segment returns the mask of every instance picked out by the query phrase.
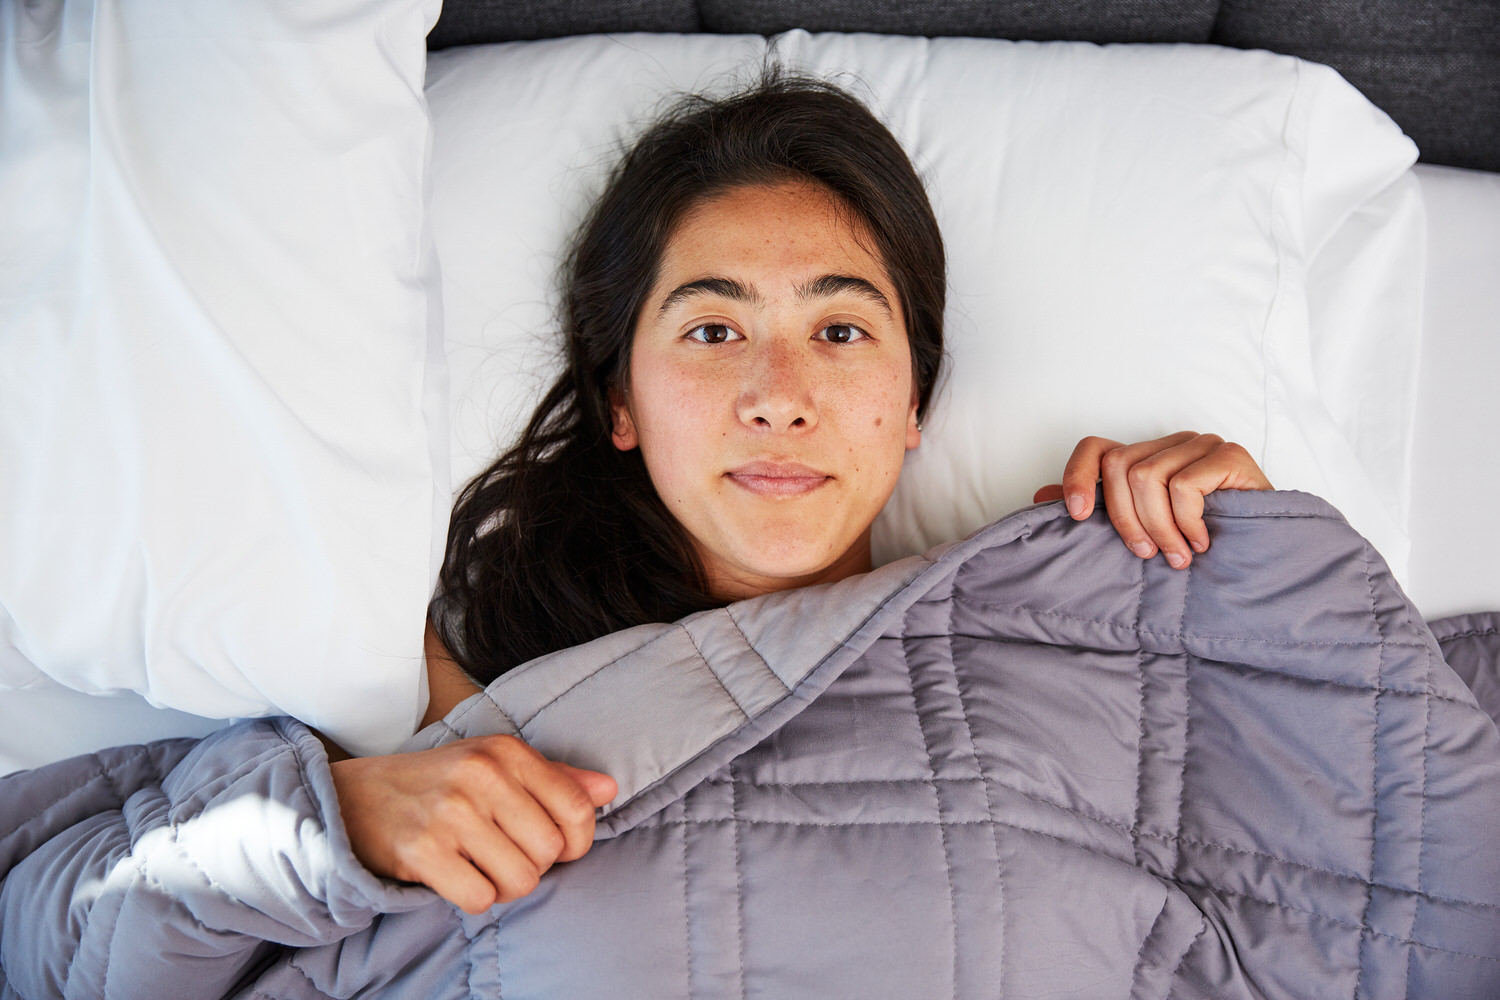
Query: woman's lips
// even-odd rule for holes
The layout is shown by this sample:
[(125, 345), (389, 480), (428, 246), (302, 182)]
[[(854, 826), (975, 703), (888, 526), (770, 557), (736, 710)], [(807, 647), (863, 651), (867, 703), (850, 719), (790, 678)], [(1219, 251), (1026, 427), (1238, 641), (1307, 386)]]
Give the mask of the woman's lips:
[(823, 472), (795, 463), (753, 462), (730, 470), (726, 474), (734, 484), (753, 493), (768, 496), (795, 496), (809, 493), (821, 487), (833, 478)]

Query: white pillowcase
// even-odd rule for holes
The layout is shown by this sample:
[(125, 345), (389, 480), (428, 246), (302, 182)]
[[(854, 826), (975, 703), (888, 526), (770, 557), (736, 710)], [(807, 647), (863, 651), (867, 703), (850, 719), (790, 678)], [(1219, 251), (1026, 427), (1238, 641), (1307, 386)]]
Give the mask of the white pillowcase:
[[(1308, 490), (1328, 498), (1404, 572), (1410, 431), (1420, 315), (1421, 211), (1414, 189), (1398, 182), (1417, 154), (1394, 124), (1330, 69), (1284, 56), (1200, 46), (1128, 46), (807, 34), (797, 30), (772, 41), (782, 61), (840, 81), (869, 102), (903, 141), (927, 184), (950, 254), (949, 374), (874, 536), (877, 560), (888, 560), (967, 533), (1029, 500), (1036, 487), (1058, 480), (1070, 448), (1086, 433), (1137, 441), (1185, 428), (1214, 431), (1249, 448), (1278, 487)], [(554, 371), (555, 285), (560, 248), (622, 146), (674, 90), (725, 89), (725, 73), (754, 78), (768, 43), (759, 37), (629, 35), (584, 37), (440, 52), (430, 62), (428, 93), (435, 124), (433, 227), (444, 269), (456, 484), (478, 471), (514, 436)], [(1392, 290), (1385, 309), (1341, 313), (1339, 303), (1370, 284)], [(1344, 224), (1356, 214), (1384, 254), (1354, 253)], [(1321, 291), (1308, 289), (1309, 274), (1324, 247), (1343, 247), (1341, 261), (1320, 269)], [(1357, 372), (1339, 363), (1351, 352), (1370, 361)], [(1310, 326), (1309, 294), (1318, 302), (1318, 327)]]
[(436, 271), (424, 214), (430, 132), (424, 96), (425, 34), (437, 16), (438, 0), (328, 0), (291, 4), (44, 0), (4, 6), (0, 49), (0, 441), (0, 687), (139, 693), (154, 704), (215, 718), (289, 712), (361, 753), (394, 747), (411, 731), (423, 708), (422, 627), (449, 506), (445, 380)]

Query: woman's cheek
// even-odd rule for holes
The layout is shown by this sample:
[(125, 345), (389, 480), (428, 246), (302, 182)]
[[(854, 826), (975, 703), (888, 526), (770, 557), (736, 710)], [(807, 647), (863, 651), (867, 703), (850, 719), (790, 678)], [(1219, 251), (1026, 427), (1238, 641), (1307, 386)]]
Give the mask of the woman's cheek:
[(700, 374), (659, 370), (657, 378), (642, 386), (649, 420), (643, 432), (643, 452), (658, 490), (669, 503), (680, 498), (680, 490), (696, 475), (705, 474), (729, 433), (724, 421), (726, 412), (732, 412), (732, 399), (725, 399), (725, 388)]

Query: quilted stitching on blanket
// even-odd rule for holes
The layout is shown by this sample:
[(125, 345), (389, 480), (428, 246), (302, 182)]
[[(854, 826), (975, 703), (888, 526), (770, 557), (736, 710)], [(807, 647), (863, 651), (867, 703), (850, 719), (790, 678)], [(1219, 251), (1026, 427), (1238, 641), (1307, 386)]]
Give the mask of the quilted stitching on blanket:
[[(634, 995), (813, 995), (835, 982), (889, 996), (1442, 996), (1435, 984), (1497, 980), (1496, 883), (1475, 884), (1468, 858), (1484, 835), (1458, 845), (1426, 837), (1428, 824), (1460, 823), (1449, 791), (1471, 778), (1445, 753), (1455, 739), (1484, 739), (1470, 696), (1451, 682), (1434, 643), (1369, 550), (1357, 543), (1337, 565), (1306, 557), (1321, 529), (1313, 519), (1286, 527), (1250, 557), (1282, 568), (1248, 589), (1236, 579), (1245, 559), (1178, 572), (1134, 560), (1103, 560), (1094, 585), (1044, 586), (1051, 571), (1077, 572), (1074, 554), (1028, 539), (975, 554), (933, 587), (798, 717), (659, 813), (558, 876), (547, 902), (586, 922), (587, 894), (632, 900), (624, 920), (652, 927), (651, 947), (632, 956), (610, 949), (607, 965)], [(502, 983), (511, 969), (515, 996), (569, 995), (582, 981), (532, 979), (526, 906), (501, 916), (490, 940)], [(620, 935), (596, 909), (584, 941)], [(1036, 564), (1019, 571), (1014, 561), (1040, 548)], [(1307, 519), (1307, 509), (1270, 513)]]
[[(271, 957), (239, 996), (630, 997), (1492, 997), (1500, 994), (1500, 858), (1490, 834), (1500, 816), (1500, 737), (1370, 549), (1322, 502), (1301, 495), (1233, 494), (1209, 498), (1214, 547), (1183, 573), (1128, 555), (1103, 519), (1076, 526), (1054, 507), (1025, 510), (943, 553), (830, 588), (802, 591), (608, 638), (510, 674), (421, 738), (432, 743), (485, 731), (518, 731), (546, 753), (622, 775), (622, 801), (601, 818), (600, 839), (586, 858), (554, 869), (531, 897), (475, 918), (406, 895), (382, 903), (342, 845), (315, 742), (285, 722), (312, 804), (295, 820), (314, 832), (291, 863), (324, 875), (343, 903), (327, 944)], [(237, 761), (234, 736), (214, 736), (171, 776), (172, 795), (214, 809), (215, 754)], [(139, 974), (160, 951), (147, 928), (125, 928), (115, 960)], [(304, 909), (267, 896), (235, 902), (305, 935)], [(6, 881), (6, 914), (32, 905)], [(202, 920), (215, 911), (191, 897), (179, 902)], [(364, 927), (352, 907), (370, 900)]]

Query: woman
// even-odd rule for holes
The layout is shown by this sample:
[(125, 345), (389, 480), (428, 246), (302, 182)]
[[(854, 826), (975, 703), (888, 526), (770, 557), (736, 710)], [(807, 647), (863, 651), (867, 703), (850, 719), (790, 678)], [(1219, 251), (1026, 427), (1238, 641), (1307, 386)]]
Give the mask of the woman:
[[(945, 270), (941, 236), (919, 179), (896, 140), (858, 101), (828, 84), (771, 74), (756, 87), (721, 101), (691, 98), (652, 126), (626, 155), (580, 233), (565, 282), (566, 370), (543, 400), (517, 444), (463, 491), (455, 508), (440, 588), (427, 633), (431, 723), (513, 665), (617, 630), (779, 590), (838, 580), (871, 569), (870, 526), (895, 487), (905, 452), (920, 446), (921, 422), (941, 368)], [(553, 863), (582, 857), (592, 842), (594, 811), (616, 795), (610, 777), (546, 760), (512, 737), (485, 737), (418, 753), (339, 761), (332, 766), (341, 809), (356, 855), (376, 874), (424, 883), (470, 913), (526, 895)], [(1201, 497), (1217, 489), (1267, 489), (1270, 485), (1246, 451), (1210, 435), (1185, 433), (1128, 447), (1102, 438), (1084, 439), (1066, 465), (1062, 483), (1037, 491), (1036, 500), (1063, 500), (1075, 520), (1089, 517), (1100, 479), (1110, 519), (1133, 552), (1184, 567), (1208, 546)]]

